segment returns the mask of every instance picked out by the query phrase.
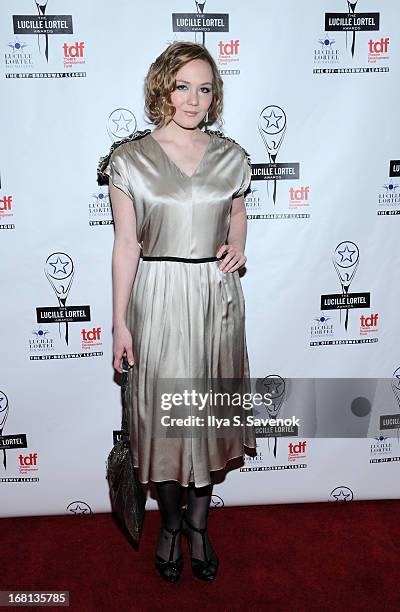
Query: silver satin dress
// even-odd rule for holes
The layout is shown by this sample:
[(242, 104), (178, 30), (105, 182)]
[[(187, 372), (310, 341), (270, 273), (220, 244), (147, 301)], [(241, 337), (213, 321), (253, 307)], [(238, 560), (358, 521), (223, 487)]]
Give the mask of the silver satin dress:
[[(245, 447), (256, 448), (256, 441), (253, 424), (228, 428), (231, 433), (220, 435), (221, 429), (187, 425), (177, 429), (160, 425), (162, 416), (169, 415), (177, 417), (194, 413), (190, 407), (184, 412), (160, 408), (160, 389), (174, 391), (173, 379), (185, 380), (188, 388), (194, 379), (209, 389), (208, 380), (234, 379), (241, 381), (241, 392), (250, 392), (249, 369), (245, 330), (245, 303), (238, 271), (222, 273), (218, 261), (195, 263), (168, 261), (147, 261), (140, 258), (127, 309), (127, 324), (132, 335), (135, 366), (129, 370), (127, 397), (129, 409), (128, 424), (134, 461), (140, 482), (175, 480), (186, 486), (192, 481), (197, 488), (211, 483), (210, 472), (224, 468), (231, 458), (244, 457)], [(245, 192), (251, 180), (251, 168), (248, 154), (238, 143), (218, 132), (209, 131), (210, 139), (205, 153), (193, 175), (189, 176), (179, 169), (152, 135), (150, 130), (144, 130), (113, 144), (109, 154), (99, 160), (98, 177), (109, 180), (130, 197), (134, 206), (137, 224), (137, 240), (144, 256), (170, 256), (189, 259), (215, 257), (219, 247), (227, 242), (232, 198)], [(208, 419), (215, 408), (207, 406), (200, 411), (196, 407), (196, 415)], [(244, 418), (253, 412), (246, 410)]]

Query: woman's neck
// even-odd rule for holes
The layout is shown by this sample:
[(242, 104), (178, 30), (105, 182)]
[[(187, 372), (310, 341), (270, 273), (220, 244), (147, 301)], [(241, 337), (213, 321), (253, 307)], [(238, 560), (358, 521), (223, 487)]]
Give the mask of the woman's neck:
[(159, 136), (163, 139), (177, 142), (183, 145), (187, 144), (189, 145), (194, 142), (197, 142), (204, 139), (204, 132), (197, 127), (193, 128), (184, 128), (179, 125), (172, 120), (166, 125), (155, 129), (156, 137)]

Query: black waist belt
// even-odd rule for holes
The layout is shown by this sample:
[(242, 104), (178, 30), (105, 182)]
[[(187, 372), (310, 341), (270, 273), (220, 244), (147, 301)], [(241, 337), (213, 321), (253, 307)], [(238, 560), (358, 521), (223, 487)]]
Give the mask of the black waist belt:
[(226, 253), (224, 253), (221, 257), (201, 258), (194, 259), (174, 257), (172, 256), (146, 256), (142, 255), (140, 256), (143, 260), (150, 261), (174, 261), (192, 263), (200, 263), (205, 262), (220, 261), (225, 257)]

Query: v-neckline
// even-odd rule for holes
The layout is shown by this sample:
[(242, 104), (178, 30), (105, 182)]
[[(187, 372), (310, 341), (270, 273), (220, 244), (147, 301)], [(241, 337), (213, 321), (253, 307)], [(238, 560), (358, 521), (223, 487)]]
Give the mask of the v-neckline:
[(164, 156), (171, 165), (183, 175), (186, 179), (190, 180), (196, 175), (206, 158), (212, 141), (212, 134), (209, 133), (209, 140), (206, 147), (205, 151), (193, 173), (189, 175), (180, 168), (171, 158), (166, 152), (160, 143), (153, 137), (152, 132), (147, 135), (154, 142), (155, 142), (158, 147), (161, 151)]

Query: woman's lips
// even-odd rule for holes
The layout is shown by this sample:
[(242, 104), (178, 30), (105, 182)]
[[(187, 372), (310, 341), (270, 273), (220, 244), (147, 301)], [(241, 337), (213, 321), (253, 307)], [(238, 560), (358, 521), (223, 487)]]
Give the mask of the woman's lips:
[(190, 116), (195, 116), (199, 113), (196, 111), (183, 111)]

